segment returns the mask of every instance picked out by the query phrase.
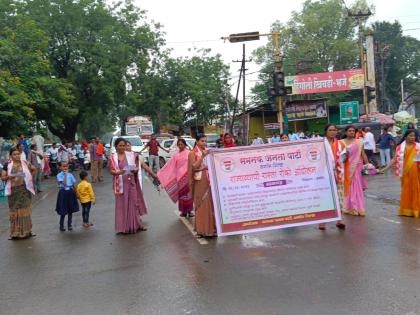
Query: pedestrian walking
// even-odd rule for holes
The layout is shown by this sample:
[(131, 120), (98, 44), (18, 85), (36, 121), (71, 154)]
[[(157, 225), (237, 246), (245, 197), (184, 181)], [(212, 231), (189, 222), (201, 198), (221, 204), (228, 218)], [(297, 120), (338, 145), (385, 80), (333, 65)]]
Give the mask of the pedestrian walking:
[(110, 173), (114, 176), (113, 185), (115, 196), (115, 229), (118, 234), (124, 234), (135, 233), (138, 231), (147, 231), (146, 227), (142, 224), (141, 216), (147, 214), (147, 210), (142, 189), (142, 176), (141, 167), (152, 177), (157, 179), (157, 177), (145, 163), (139, 161), (138, 155), (133, 152), (126, 151), (126, 141), (122, 138), (117, 138), (115, 142), (116, 153), (111, 155), (109, 165)]
[(188, 172), (190, 188), (192, 192), (194, 203), (196, 220), (195, 218), (195, 229), (198, 236), (205, 237), (211, 237), (216, 236), (215, 222), (212, 198), (207, 165), (204, 164), (204, 159), (208, 152), (206, 149), (207, 140), (205, 135), (199, 134), (196, 138), (196, 143), (194, 149), (189, 153), (188, 160)]
[(390, 163), (381, 171), (382, 173), (389, 169), (393, 165), (395, 165), (395, 175), (401, 178), (401, 191), (400, 206), (398, 211), (398, 215), (411, 217), (420, 218), (420, 143), (416, 142), (416, 134), (415, 130), (411, 129), (406, 131), (401, 142), (397, 147), (396, 154)]
[(62, 141), (62, 143), (58, 148), (57, 159), (59, 166), (61, 163), (65, 163), (68, 164), (70, 161), (70, 150), (67, 145), (65, 141)]
[(99, 137), (95, 137), (94, 140), (90, 146), (91, 169), (92, 182), (95, 183), (99, 181), (103, 181), (103, 165), (104, 147), (102, 143), (100, 141)]
[(366, 212), (365, 204), (364, 191), (367, 187), (367, 184), (362, 175), (363, 163), (368, 164), (368, 161), (364, 149), (362, 139), (355, 139), (356, 127), (350, 125), (345, 128), (345, 137), (343, 140), (347, 156), (347, 160), (344, 164), (344, 172), (345, 170), (344, 181), (345, 209), (343, 212), (347, 214), (364, 216)]
[(187, 148), (186, 140), (181, 138), (177, 142), (177, 146), (179, 150), (164, 166), (157, 174), (160, 182), (167, 192), (169, 196), (174, 203), (178, 202), (178, 207), (181, 217), (193, 217), (193, 200), (189, 185), (188, 172), (188, 157), (190, 152)]
[(391, 147), (394, 143), (394, 139), (391, 134), (388, 133), (388, 129), (384, 128), (382, 133), (379, 138), (377, 142), (379, 144), (379, 148), (381, 163), (381, 167), (385, 167), (390, 163), (391, 159)]
[(57, 179), (59, 190), (57, 198), (56, 207), (56, 211), (58, 215), (60, 215), (59, 227), (60, 231), (65, 232), (64, 224), (65, 218), (67, 214), (67, 225), (68, 231), (72, 231), (72, 217), (73, 213), (78, 212), (79, 208), (76, 191), (76, 180), (73, 175), (73, 174), (69, 172), (69, 167), (68, 162), (62, 162), (60, 166), (61, 172), (57, 175)]
[(79, 174), (81, 181), (77, 186), (77, 195), (82, 207), (82, 211), (83, 225), (86, 229), (94, 225), (90, 221), (90, 214), (91, 206), (95, 204), (95, 195), (91, 184), (88, 179), (88, 173), (83, 170)]
[(84, 170), (84, 151), (80, 142), (76, 141), (75, 146), (76, 155), (80, 170)]
[(48, 159), (49, 159), (50, 175), (52, 176), (56, 176), (58, 173), (58, 147), (57, 143), (53, 143), (52, 147), (47, 151)]
[[(337, 139), (338, 130), (335, 124), (327, 124), (324, 130), (325, 142), (327, 152), (330, 156), (331, 165), (334, 173), (341, 212), (345, 212), (344, 189), (343, 183), (344, 175), (344, 166), (345, 154), (343, 157), (342, 153), (346, 145), (341, 141)], [(339, 220), (336, 224), (336, 228), (345, 230), (346, 226), (343, 220)], [(327, 229), (325, 223), (319, 224), (319, 229), (323, 230)]]
[(420, 133), (418, 129), (416, 128), (414, 123), (410, 122), (407, 126), (407, 130), (414, 130), (416, 135), (416, 142), (420, 142)]
[(4, 164), (1, 176), (1, 179), (6, 182), (5, 189), (5, 194), (8, 198), (10, 226), (10, 240), (23, 239), (35, 236), (32, 232), (32, 223), (31, 216), (32, 212), (31, 203), (31, 199), (35, 192), (33, 184), (33, 175), (35, 172), (35, 168), (30, 163), (21, 160), (21, 153), (14, 147), (9, 151), (10, 160)]
[(33, 143), (30, 147), (29, 157), (28, 158), (28, 162), (35, 167), (36, 171), (33, 177), (34, 185), (35, 189), (37, 193), (42, 192), (41, 188), (41, 184), (43, 172), (42, 164), (38, 161), (43, 159), (44, 158), (42, 154), (38, 152), (37, 145)]
[(376, 163), (374, 160), (374, 155), (376, 152), (376, 144), (373, 133), (372, 134), (371, 129), (370, 127), (366, 127), (365, 130), (365, 137), (363, 138), (364, 150), (367, 157), (370, 163), (376, 165)]
[(25, 157), (27, 158), (29, 154), (29, 145), (27, 139), (26, 139), (24, 134), (21, 134), (19, 137), (18, 145), (21, 144), (23, 145), (23, 152), (25, 153)]
[(154, 172), (158, 172), (160, 170), (159, 155), (159, 148), (160, 148), (168, 153), (170, 152), (170, 151), (162, 147), (158, 141), (156, 140), (156, 136), (152, 135), (150, 140), (139, 153), (141, 154), (145, 149), (148, 149), (149, 153), (148, 162), (149, 160), (149, 165), (150, 169)]
[[(37, 149), (35, 150), (43, 157), (44, 155), (44, 145), (45, 141), (43, 136), (38, 132), (36, 131), (33, 136), (32, 139), (32, 144), (35, 144)], [(38, 155), (38, 161), (42, 169), (44, 167), (45, 162), (43, 158), (42, 158)]]

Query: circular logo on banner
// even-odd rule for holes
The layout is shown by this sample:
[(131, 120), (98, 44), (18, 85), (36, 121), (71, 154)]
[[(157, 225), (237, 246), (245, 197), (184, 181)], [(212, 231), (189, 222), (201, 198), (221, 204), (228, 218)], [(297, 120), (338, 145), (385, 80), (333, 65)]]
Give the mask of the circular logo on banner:
[(321, 152), (316, 148), (309, 148), (307, 152), (307, 158), (309, 162), (318, 162), (321, 158)]
[(231, 158), (225, 158), (221, 160), (220, 165), (221, 169), (225, 172), (230, 172), (234, 170), (234, 165), (235, 167), (234, 160)]

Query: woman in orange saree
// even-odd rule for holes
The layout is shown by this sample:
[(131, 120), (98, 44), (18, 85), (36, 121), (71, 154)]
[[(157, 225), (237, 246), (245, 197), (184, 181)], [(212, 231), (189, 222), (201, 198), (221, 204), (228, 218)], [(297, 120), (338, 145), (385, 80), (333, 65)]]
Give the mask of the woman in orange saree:
[(395, 174), (401, 178), (401, 190), (400, 207), (398, 213), (399, 215), (420, 218), (420, 143), (416, 143), (416, 134), (415, 130), (407, 130), (401, 143), (397, 147), (395, 156), (387, 167), (382, 170), (383, 173), (393, 165), (395, 165)]

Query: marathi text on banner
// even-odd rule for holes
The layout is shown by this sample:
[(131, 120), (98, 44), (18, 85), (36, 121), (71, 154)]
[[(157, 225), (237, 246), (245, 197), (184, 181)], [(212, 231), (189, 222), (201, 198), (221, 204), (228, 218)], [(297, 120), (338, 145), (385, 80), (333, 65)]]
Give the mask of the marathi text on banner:
[(210, 176), (218, 235), (231, 235), (279, 228), (340, 220), (340, 215), (337, 193), (334, 178), (323, 138), (267, 145), (215, 150), (207, 157)]
[(364, 74), (362, 69), (356, 69), (352, 70), (317, 73), (292, 76), (286, 76), (284, 85), (292, 87), (292, 94), (304, 94), (321, 93), (350, 90), (359, 89), (363, 89), (364, 85)]

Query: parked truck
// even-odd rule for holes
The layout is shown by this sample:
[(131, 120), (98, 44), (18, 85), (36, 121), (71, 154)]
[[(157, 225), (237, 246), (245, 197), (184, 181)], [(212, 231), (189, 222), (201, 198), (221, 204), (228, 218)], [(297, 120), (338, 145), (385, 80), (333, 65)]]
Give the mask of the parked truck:
[(125, 129), (127, 135), (137, 135), (144, 139), (145, 138), (150, 138), (150, 137), (153, 133), (153, 125), (151, 120), (150, 117), (144, 116), (134, 116), (128, 118), (126, 123), (125, 126), (126, 131)]

